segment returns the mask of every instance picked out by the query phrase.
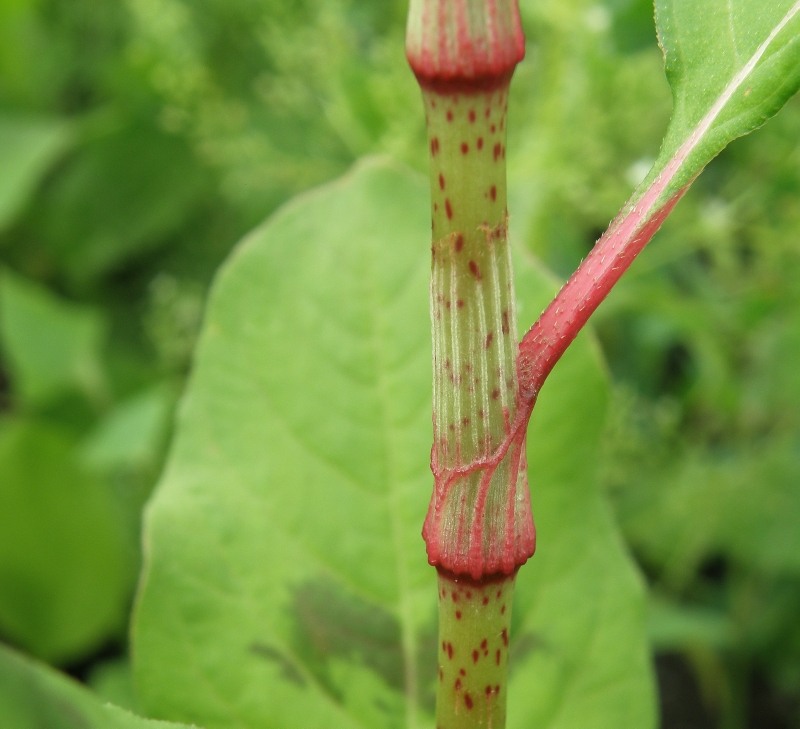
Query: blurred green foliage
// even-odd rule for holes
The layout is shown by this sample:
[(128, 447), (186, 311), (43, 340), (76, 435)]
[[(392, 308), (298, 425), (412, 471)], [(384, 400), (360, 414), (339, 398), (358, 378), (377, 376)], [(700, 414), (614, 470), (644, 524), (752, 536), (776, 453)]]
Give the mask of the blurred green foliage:
[[(111, 645), (124, 652), (127, 617), (137, 572), (139, 517), (160, 468), (211, 276), (237, 239), (289, 196), (338, 174), (364, 154), (384, 152), (422, 169), (425, 163), (422, 110), (402, 53), (405, 2), (233, 0), (6, 0), (0, 11), (0, 638), (61, 666), (83, 668)], [(796, 98), (762, 131), (733, 145), (711, 165), (594, 320), (615, 382), (615, 405), (603, 461), (607, 488), (629, 544), (653, 586), (652, 633), (655, 650), (684, 655), (717, 727), (800, 727), (800, 376), (800, 204), (800, 104)], [(513, 236), (563, 277), (575, 267), (655, 158), (669, 116), (670, 100), (646, 0), (567, 0), (545, 3), (522, 1), (529, 56), (515, 77), (510, 111), (510, 202)], [(107, 685), (125, 702), (124, 666)]]

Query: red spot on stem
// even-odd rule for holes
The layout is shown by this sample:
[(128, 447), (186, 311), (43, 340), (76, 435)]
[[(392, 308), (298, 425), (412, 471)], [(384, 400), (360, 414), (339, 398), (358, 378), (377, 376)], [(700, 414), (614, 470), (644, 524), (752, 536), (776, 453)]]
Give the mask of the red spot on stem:
[(448, 109), (448, 111), (446, 113), (446, 118), (448, 122), (452, 122), (453, 120), (453, 114), (452, 110)]
[(493, 151), (493, 155), (494, 161), (496, 161), (500, 158), (502, 149), (502, 146), (499, 142), (494, 144)]
[(432, 157), (438, 154), (440, 147), (440, 143), (438, 137), (433, 137), (430, 142), (430, 148)]
[(493, 341), (494, 335), (494, 333), (490, 331), (486, 336), (484, 346), (487, 350), (490, 348)]
[(463, 249), (464, 245), (464, 237), (462, 234), (458, 234), (455, 240), (455, 252), (459, 252)]
[(469, 693), (465, 693), (464, 698), (465, 705), (468, 710), (472, 710), (474, 704), (471, 696)]
[(500, 391), (498, 388), (494, 388), (491, 393), (491, 397), (494, 401), (498, 399), (500, 395)]
[(445, 208), (446, 214), (448, 219), (451, 220), (453, 216), (453, 212), (452, 205), (448, 197), (445, 200)]
[(456, 303), (458, 309), (460, 309), (464, 307), (464, 302), (462, 299), (458, 299)]
[(478, 150), (482, 150), (484, 142), (483, 137), (478, 137), (476, 141), (476, 146)]
[(460, 610), (456, 610), (458, 611), (455, 611), (455, 616), (456, 620), (461, 620), (462, 616), (462, 614)]
[(501, 656), (501, 650), (497, 648), (495, 657), (496, 659), (496, 665), (500, 666)]
[(510, 329), (509, 318), (509, 314), (507, 310), (503, 310), (501, 314), (501, 319), (502, 323), (501, 328), (503, 334), (508, 334)]
[(497, 189), (495, 185), (492, 185), (489, 191), (489, 195), (491, 200), (496, 202), (497, 194)]
[(476, 280), (481, 280), (482, 276), (481, 272), (477, 264), (474, 260), (470, 260), (468, 265), (470, 272)]
[(440, 173), (438, 177), (438, 179), (439, 185), (441, 190), (444, 190), (445, 186), (445, 180), (444, 175)]
[(506, 646), (507, 647), (509, 643), (508, 632), (506, 628), (503, 628), (502, 633), (501, 631), (501, 636), (504, 646)]
[(462, 683), (460, 678), (457, 678), (454, 684), (454, 689), (457, 693), (458, 692), (460, 691), (462, 687)]
[(474, 123), (476, 119), (476, 113), (474, 109), (470, 109), (468, 113), (468, 118), (470, 123)]
[(472, 651), (472, 659), (474, 663), (477, 663), (479, 659), (479, 652), (477, 649)]
[(460, 146), (460, 148), (462, 155), (464, 155), (468, 154), (469, 150), (469, 146), (466, 142), (462, 142)]

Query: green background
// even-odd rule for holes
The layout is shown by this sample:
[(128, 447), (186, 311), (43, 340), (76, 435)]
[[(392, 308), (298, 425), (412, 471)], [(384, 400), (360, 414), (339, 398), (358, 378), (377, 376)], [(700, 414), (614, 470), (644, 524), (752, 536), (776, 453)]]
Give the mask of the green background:
[[(229, 0), (7, 0), (0, 4), (0, 640), (87, 683), (94, 693), (138, 712), (194, 719), (155, 696), (148, 681), (172, 697), (182, 696), (179, 676), (146, 669), (148, 597), (141, 602), (137, 691), (131, 677), (129, 624), (140, 562), (142, 510), (162, 470), (203, 317), (231, 316), (229, 305), (207, 303), (212, 278), (238, 240), (295, 195), (345, 174), (361, 157), (382, 154), (407, 205), (393, 213), (409, 241), (426, 234), (418, 182), (427, 162), (419, 93), (401, 55), (405, 2)], [(663, 727), (800, 727), (800, 378), (796, 375), (800, 349), (800, 151), (796, 142), (800, 108), (796, 97), (763, 130), (732, 145), (713, 162), (592, 321), (599, 349), (583, 377), (562, 369), (580, 385), (548, 384), (553, 398), (541, 404), (540, 460), (554, 490), (532, 479), (534, 510), (568, 536), (585, 523), (573, 549), (594, 576), (628, 574), (621, 552), (630, 552), (647, 584), (646, 631), (656, 664)], [(521, 2), (528, 41), (527, 57), (514, 77), (509, 115), (509, 207), (520, 272), (533, 256), (559, 279), (569, 275), (657, 157), (672, 106), (648, 3), (638, 0)], [(317, 286), (325, 272), (284, 250), (269, 286), (236, 258), (227, 266), (255, 289), (255, 304), (281, 307), (311, 289), (324, 307), (297, 315), (289, 348), (255, 370), (256, 377), (288, 379), (282, 403), (299, 423), (317, 422), (321, 405), (309, 395), (330, 381), (287, 364), (307, 349), (315, 363), (370, 379), (358, 342), (333, 337), (367, 294), (352, 291), (374, 272)], [(520, 574), (530, 579), (517, 612), (520, 634), (557, 619), (564, 604), (589, 619), (598, 590), (572, 598), (569, 580), (559, 593), (561, 547), (542, 526), (538, 556)], [(4, 649), (0, 663), (0, 718), (19, 716), (46, 694), (86, 709), (85, 726), (108, 726), (90, 698)], [(580, 687), (579, 697), (603, 695), (604, 684), (579, 681), (584, 658), (557, 675), (534, 667), (536, 689), (519, 679), (519, 725), (561, 687)], [(321, 664), (307, 645), (304, 669), (326, 686), (366, 685), (391, 706), (398, 694), (385, 689), (387, 668), (362, 672), (356, 659)], [(408, 453), (420, 451), (404, 556), (425, 580), (424, 555), (416, 524), (426, 505), (425, 432), (414, 431)], [(381, 560), (357, 558), (360, 538), (332, 503), (340, 578), (356, 562), (359, 581), (379, 580)], [(311, 233), (321, 246), (332, 229), (358, 237), (359, 187), (332, 213), (337, 224), (291, 233), (300, 247)], [(198, 457), (185, 435), (151, 512), (154, 556), (180, 464)], [(531, 324), (553, 285), (540, 273), (520, 274), (521, 325)], [(252, 364), (241, 358), (214, 391), (245, 397)], [(202, 347), (182, 418), (203, 395), (202, 374), (220, 367)], [(386, 341), (416, 343), (420, 325), (405, 313), (386, 326)], [(420, 258), (390, 257), (396, 277), (400, 261), (417, 261), (418, 317), (427, 317), (424, 284), (427, 244), (420, 240)], [(423, 646), (433, 585), (406, 612)], [(338, 458), (344, 431), (328, 418), (314, 437)], [(372, 406), (341, 389), (343, 402), (325, 402), (357, 422)], [(410, 388), (400, 398), (424, 427), (427, 390)], [(376, 462), (349, 454), (343, 468), (368, 482)], [(623, 627), (591, 649), (614, 656), (614, 640), (637, 642)], [(231, 433), (232, 448), (252, 457), (262, 446)], [(583, 499), (556, 486), (573, 478), (594, 495)], [(259, 320), (244, 313), (231, 324), (244, 337)], [(269, 229), (240, 250), (273, 249)], [(550, 712), (543, 726), (572, 726), (570, 716)], [(415, 361), (422, 389), (428, 360), (418, 351)], [(588, 646), (588, 635), (576, 631), (566, 644)], [(624, 610), (641, 611), (635, 585)], [(190, 529), (193, 509), (179, 506), (183, 525)], [(533, 664), (545, 651), (531, 650), (519, 660)], [(372, 711), (352, 698), (356, 718)], [(626, 702), (608, 698), (609, 717)], [(390, 630), (378, 610), (374, 630)], [(236, 538), (208, 535), (206, 546)], [(417, 703), (421, 725), (427, 715), (423, 696)], [(589, 460), (591, 475), (570, 472)], [(196, 683), (186, 695), (209, 697)], [(256, 513), (242, 518), (257, 533)], [(361, 598), (384, 594), (373, 584)], [(46, 715), (36, 726), (60, 726)], [(174, 582), (160, 598), (172, 603)], [(616, 546), (595, 550), (607, 536)]]

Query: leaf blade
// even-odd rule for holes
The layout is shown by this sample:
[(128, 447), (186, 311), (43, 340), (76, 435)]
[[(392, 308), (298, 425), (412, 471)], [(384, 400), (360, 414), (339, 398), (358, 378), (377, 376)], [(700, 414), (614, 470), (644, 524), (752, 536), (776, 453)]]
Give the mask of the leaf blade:
[[(148, 511), (145, 531), (146, 567), (134, 621), (134, 669), (144, 705), (155, 714), (216, 727), (430, 727), (436, 676), (435, 573), (427, 564), (419, 533), (430, 494), (430, 364), (426, 190), (418, 176), (385, 163), (369, 162), (337, 182), (291, 203), (241, 245), (217, 280), (168, 469)], [(510, 696), (510, 715), (525, 726), (533, 716), (546, 729), (567, 727), (544, 706), (527, 707), (525, 684), (548, 683), (592, 706), (590, 681), (617, 681), (620, 672), (633, 682), (621, 690), (645, 727), (652, 712), (651, 681), (640, 657), (647, 654), (642, 620), (613, 651), (592, 655), (575, 638), (590, 633), (599, 616), (592, 606), (578, 616), (579, 632), (552, 587), (565, 579), (570, 603), (588, 585), (614, 584), (610, 624), (601, 623), (600, 637), (619, 632), (612, 614), (623, 614), (634, 626), (642, 603), (597, 492), (591, 455), (597, 445), (605, 400), (605, 381), (596, 353), (584, 339), (570, 354), (563, 373), (542, 396), (539, 428), (529, 454), (534, 465), (534, 502), (541, 504), (542, 552), (518, 577), (516, 615), (536, 621), (525, 630), (546, 633), (560, 661), (538, 652), (521, 659), (516, 670), (521, 688)], [(525, 265), (520, 272), (529, 293), (521, 303), (523, 311), (534, 311), (556, 286)], [(606, 556), (597, 564), (569, 546), (583, 523), (596, 538), (595, 547)], [(572, 684), (562, 667), (585, 658), (586, 684)], [(562, 398), (581, 406), (582, 417), (559, 416)], [(560, 458), (556, 450), (565, 443), (579, 443), (580, 457)], [(593, 720), (613, 725), (618, 711), (607, 705)]]
[(767, 4), (717, 0), (702, 4), (679, 0), (657, 0), (656, 5), (656, 25), (665, 60), (665, 69), (673, 94), (674, 109), (661, 151), (652, 171), (640, 190), (659, 177), (670, 178), (655, 204), (663, 203), (687, 184), (731, 141), (754, 130), (777, 112), (800, 87), (800, 1), (780, 0)]
[(36, 729), (44, 726), (50, 729), (192, 729), (187, 726), (140, 718), (122, 709), (107, 703), (81, 686), (47, 666), (31, 660), (0, 644), (0, 714), (7, 725), (20, 729)]

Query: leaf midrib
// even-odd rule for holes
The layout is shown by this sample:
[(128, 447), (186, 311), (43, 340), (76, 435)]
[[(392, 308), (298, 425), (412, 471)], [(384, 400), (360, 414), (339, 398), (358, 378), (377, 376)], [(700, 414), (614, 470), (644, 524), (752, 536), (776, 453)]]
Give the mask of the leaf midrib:
[[(384, 310), (376, 289), (369, 284), (376, 279), (374, 275), (367, 275), (363, 277), (369, 313), (370, 337), (377, 374), (375, 380), (380, 406), (379, 418), (385, 441), (383, 450), (386, 457), (386, 472), (389, 507), (388, 511), (396, 564), (397, 587), (399, 599), (398, 612), (403, 660), (407, 728), (414, 729), (420, 728), (416, 703), (418, 688), (417, 662), (418, 644), (414, 629), (413, 608), (408, 597), (411, 591), (411, 583), (403, 556), (409, 553), (402, 534), (402, 520), (400, 515), (399, 472), (397, 465), (396, 447), (391, 436), (391, 427), (398, 419), (391, 417), (393, 399), (390, 394), (390, 386), (386, 379), (389, 366), (382, 352), (391, 330), (387, 325), (385, 317), (381, 315)], [(374, 248), (369, 251), (368, 262), (372, 271), (385, 264), (379, 259)], [(404, 290), (407, 284), (396, 288), (398, 292)]]

